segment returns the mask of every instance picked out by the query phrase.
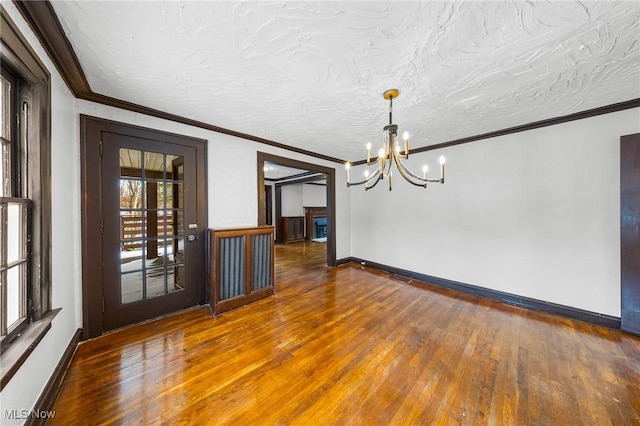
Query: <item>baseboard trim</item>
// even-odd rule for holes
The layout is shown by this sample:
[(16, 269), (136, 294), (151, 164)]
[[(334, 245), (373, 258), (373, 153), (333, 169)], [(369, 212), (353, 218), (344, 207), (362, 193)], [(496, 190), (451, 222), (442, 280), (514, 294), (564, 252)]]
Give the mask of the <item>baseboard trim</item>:
[(572, 307), (495, 290), (432, 276), (353, 257), (339, 259), (345, 263), (351, 262), (426, 283), (489, 299), (524, 308), (556, 315), (588, 323), (613, 329), (620, 330), (621, 319), (617, 317), (584, 310)]
[(36, 417), (33, 412), (46, 412), (51, 410), (62, 386), (63, 380), (67, 372), (75, 354), (77, 348), (82, 339), (82, 329), (77, 329), (64, 352), (54, 371), (25, 423), (28, 426), (45, 424), (45, 419)]
[(355, 261), (350, 257), (346, 257), (348, 258), (344, 258), (338, 259), (336, 261), (335, 266), (339, 266), (353, 262)]

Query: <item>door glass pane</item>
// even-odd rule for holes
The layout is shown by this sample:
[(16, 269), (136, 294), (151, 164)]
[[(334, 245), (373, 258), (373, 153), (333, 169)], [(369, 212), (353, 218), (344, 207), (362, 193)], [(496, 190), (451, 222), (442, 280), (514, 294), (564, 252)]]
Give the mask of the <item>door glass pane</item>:
[(147, 208), (152, 209), (158, 209), (173, 208), (174, 202), (174, 190), (172, 184), (164, 183), (164, 181), (159, 181), (157, 182), (147, 182)]
[(135, 177), (139, 178), (142, 177), (141, 152), (142, 151), (122, 148), (120, 150), (120, 175), (123, 177)]
[(184, 180), (184, 159), (182, 156), (166, 154), (166, 160), (165, 169), (167, 177), (167, 180), (180, 181)]
[(136, 211), (122, 211), (120, 216), (121, 248), (122, 251), (129, 251), (134, 249), (133, 245), (135, 244), (139, 245), (141, 243), (131, 240), (138, 240), (142, 238), (142, 210)]
[(156, 213), (158, 213), (158, 224), (157, 228), (158, 230), (157, 232), (158, 238), (164, 238), (167, 234), (167, 224), (166, 217), (164, 216), (166, 212), (162, 210)]
[(172, 210), (168, 212), (171, 218), (171, 222), (168, 222), (169, 234), (173, 236), (182, 236), (185, 234), (184, 219), (184, 212), (183, 208), (178, 210)]
[(184, 245), (185, 243), (183, 238), (177, 238), (175, 239), (169, 239), (169, 244), (167, 254), (167, 262), (170, 264), (180, 263), (184, 263)]
[(144, 177), (148, 179), (157, 179), (162, 180), (164, 176), (163, 177), (164, 163), (164, 154), (160, 153), (150, 152), (144, 152)]
[(171, 185), (165, 184), (163, 180), (145, 180), (145, 207), (148, 209), (163, 209), (167, 207), (171, 208), (172, 204), (172, 192)]
[(157, 241), (157, 248), (155, 253), (155, 259), (158, 259), (156, 263), (160, 265), (167, 263), (167, 259), (171, 252), (171, 248), (167, 246), (167, 242), (165, 238), (159, 238)]
[(163, 266), (166, 262), (165, 243), (166, 245), (165, 239), (148, 239), (146, 242), (146, 253), (147, 253), (144, 264), (146, 269), (150, 269)]
[(121, 229), (121, 303), (126, 303), (159, 297), (184, 288), (184, 239), (172, 237), (184, 235), (184, 209), (175, 207), (182, 207), (183, 183), (174, 179), (184, 177), (183, 157), (154, 152), (127, 150), (122, 149), (120, 155), (121, 178), (120, 205)]
[(173, 285), (171, 291), (176, 291), (184, 288), (184, 265), (180, 264), (175, 266), (171, 268), (172, 270), (172, 279)]
[(22, 275), (21, 273), (22, 265), (17, 265), (7, 270), (7, 323), (8, 328), (20, 318), (21, 304), (21, 299)]
[(152, 298), (160, 296), (165, 294), (165, 268), (162, 266), (146, 270), (146, 287), (147, 291), (146, 298)]
[(174, 208), (172, 209), (183, 207), (183, 201), (182, 203), (183, 195), (183, 183), (169, 183), (167, 185), (166, 208)]
[(120, 180), (120, 207), (123, 209), (142, 209), (142, 180), (138, 179), (131, 179), (125, 178)]
[(142, 270), (136, 270), (138, 271), (127, 273), (121, 273), (121, 300), (123, 304), (138, 301), (143, 299), (143, 289)]

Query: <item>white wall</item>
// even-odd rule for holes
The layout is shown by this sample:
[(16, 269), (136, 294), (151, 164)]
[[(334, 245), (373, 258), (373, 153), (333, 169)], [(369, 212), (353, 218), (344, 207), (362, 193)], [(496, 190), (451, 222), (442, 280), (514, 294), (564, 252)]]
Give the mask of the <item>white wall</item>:
[(298, 216), (304, 216), (303, 201), (303, 184), (292, 184), (290, 185), (285, 185), (281, 187), (281, 214), (283, 217)]
[[(302, 203), (304, 207), (326, 207), (326, 186), (307, 183), (302, 185)], [(344, 185), (344, 182), (339, 182), (338, 185)]]
[[(307, 183), (299, 183), (281, 186), (281, 190), (282, 216), (305, 216), (304, 207), (326, 207), (326, 186), (306, 184)], [(335, 186), (345, 186), (344, 182), (340, 181)]]
[[(619, 136), (640, 132), (640, 109), (633, 109), (414, 155), (410, 160), (413, 170), (419, 171), (423, 161), (431, 165), (430, 170), (437, 170), (437, 159), (441, 154), (447, 157), (446, 181), (444, 185), (435, 184), (426, 190), (412, 186), (395, 176), (393, 191), (388, 191), (385, 181), (366, 193), (359, 187), (355, 187), (351, 199), (352, 256), (429, 275), (619, 317), (620, 313)], [(363, 167), (355, 167), (351, 176), (363, 173)], [(393, 232), (386, 231), (392, 224)]]
[(23, 423), (4, 418), (4, 410), (14, 409), (21, 410), (30, 410), (38, 399), (44, 387), (76, 330), (81, 327), (81, 256), (80, 233), (80, 173), (79, 150), (79, 128), (74, 99), (52, 63), (12, 2), (2, 1), (3, 6), (40, 58), (51, 74), (52, 130), (52, 282), (52, 307), (62, 309), (53, 321), (51, 328), (0, 394), (0, 423), (6, 425)]

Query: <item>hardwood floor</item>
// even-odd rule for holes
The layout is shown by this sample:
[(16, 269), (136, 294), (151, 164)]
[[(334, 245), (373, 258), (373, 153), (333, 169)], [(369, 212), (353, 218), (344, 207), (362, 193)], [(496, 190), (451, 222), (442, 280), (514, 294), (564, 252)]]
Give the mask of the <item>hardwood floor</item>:
[(398, 281), (384, 273), (352, 264), (330, 269), (324, 265), (324, 245), (310, 242), (277, 246), (276, 296), (212, 319), (206, 307), (190, 310), (157, 321), (125, 329), (81, 344), (53, 409), (57, 415), (49, 424), (102, 424), (365, 425), (433, 424), (602, 425), (640, 424), (640, 338), (609, 329), (526, 310), (432, 286)]

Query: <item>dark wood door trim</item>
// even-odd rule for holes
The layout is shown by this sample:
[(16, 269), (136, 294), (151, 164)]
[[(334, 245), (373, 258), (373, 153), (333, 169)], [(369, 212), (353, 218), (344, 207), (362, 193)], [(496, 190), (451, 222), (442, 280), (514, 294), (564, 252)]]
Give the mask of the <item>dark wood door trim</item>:
[(274, 225), (276, 233), (276, 242), (281, 243), (283, 242), (282, 229), (281, 230), (282, 207), (282, 187), (278, 185), (275, 185), (275, 212)]
[(265, 224), (271, 226), (273, 225), (273, 187), (270, 185), (265, 185), (265, 209), (266, 217)]
[(621, 329), (636, 334), (640, 334), (640, 133), (621, 137), (620, 144), (620, 191), (621, 205), (620, 209), (621, 223)]
[[(327, 167), (262, 152), (257, 152), (258, 208), (258, 226), (265, 225), (265, 218), (264, 171), (264, 163), (269, 162), (286, 166), (326, 174), (327, 220), (327, 266), (336, 266), (336, 225), (335, 208), (336, 204), (335, 185), (335, 168)], [(273, 223), (278, 224), (281, 217), (281, 184), (276, 184), (275, 193), (275, 204), (276, 216)]]
[(84, 339), (100, 336), (104, 331), (102, 320), (102, 290), (103, 276), (102, 272), (101, 215), (101, 177), (100, 170), (102, 133), (105, 132), (187, 146), (195, 148), (197, 153), (196, 164), (196, 176), (199, 183), (196, 195), (197, 222), (198, 228), (196, 244), (197, 248), (196, 273), (200, 279), (197, 285), (197, 294), (198, 304), (203, 304), (207, 301), (206, 290), (206, 265), (205, 261), (207, 217), (206, 189), (207, 185), (207, 172), (206, 168), (207, 148), (206, 140), (199, 139), (112, 121), (85, 115), (80, 115), (81, 181), (82, 278), (83, 322)]

